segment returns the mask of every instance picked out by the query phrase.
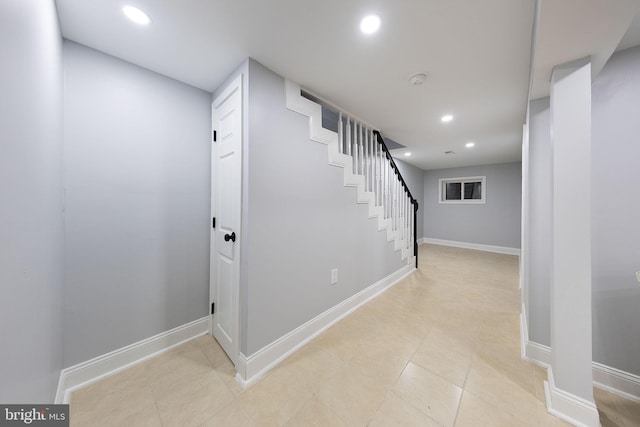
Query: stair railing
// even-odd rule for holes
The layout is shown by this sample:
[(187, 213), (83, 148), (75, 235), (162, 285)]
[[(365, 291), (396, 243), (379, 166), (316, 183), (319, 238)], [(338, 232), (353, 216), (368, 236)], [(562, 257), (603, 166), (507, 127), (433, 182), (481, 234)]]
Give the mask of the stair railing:
[(417, 220), (418, 203), (411, 193), (388, 149), (380, 132), (371, 128), (366, 125), (340, 113), (338, 117), (338, 151), (343, 154), (351, 156), (353, 173), (364, 177), (365, 192), (374, 192), (375, 205), (382, 208), (384, 219), (388, 219), (392, 230), (398, 233), (400, 241), (405, 245), (405, 249), (412, 250), (416, 268), (418, 267)]

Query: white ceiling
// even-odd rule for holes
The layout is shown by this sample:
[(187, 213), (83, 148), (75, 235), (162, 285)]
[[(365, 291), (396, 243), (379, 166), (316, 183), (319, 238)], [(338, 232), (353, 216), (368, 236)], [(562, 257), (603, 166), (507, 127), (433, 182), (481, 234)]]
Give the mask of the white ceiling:
[[(531, 99), (549, 96), (549, 83), (553, 66), (590, 56), (592, 63), (592, 77), (596, 76), (602, 69), (610, 57), (614, 53), (640, 7), (640, 0), (541, 0), (533, 66), (533, 75)], [(625, 43), (630, 47), (640, 43), (636, 34), (630, 34)]]
[(626, 49), (634, 47), (640, 45), (640, 11), (636, 13), (635, 17), (626, 33), (620, 42), (616, 50), (617, 51)]
[[(242, 60), (249, 56), (332, 103), (376, 126), (386, 135), (407, 147), (414, 155), (403, 159), (424, 169), (431, 169), (520, 160), (521, 131), (525, 116), (529, 85), (531, 38), (536, 0), (406, 0), (399, 2), (376, 0), (334, 0), (312, 1), (288, 0), (56, 0), (64, 37), (208, 91), (213, 91)], [(137, 6), (148, 12), (154, 22), (149, 27), (137, 27), (122, 17), (121, 8), (126, 3)], [(361, 18), (371, 12), (381, 15), (381, 31), (371, 37), (361, 34), (358, 27)], [(541, 10), (542, 23), (559, 3), (630, 3), (637, 0), (542, 0), (551, 7)], [(542, 78), (550, 62), (562, 57), (552, 48), (549, 53), (536, 55), (536, 76)], [(558, 36), (556, 21), (539, 34), (538, 44), (548, 51)], [(621, 29), (628, 7), (622, 7), (612, 18), (596, 25), (599, 29), (610, 24)], [(423, 86), (409, 86), (407, 77), (417, 72), (427, 72), (429, 77)], [(439, 118), (446, 113), (455, 114), (454, 122), (442, 124)], [(589, 22), (609, 14), (598, 9)], [(614, 35), (617, 39), (613, 49), (625, 32), (619, 29)], [(563, 52), (564, 56), (575, 53), (569, 44)], [(469, 141), (477, 143), (473, 149), (465, 149), (464, 144)], [(444, 156), (446, 150), (456, 151), (455, 156)]]

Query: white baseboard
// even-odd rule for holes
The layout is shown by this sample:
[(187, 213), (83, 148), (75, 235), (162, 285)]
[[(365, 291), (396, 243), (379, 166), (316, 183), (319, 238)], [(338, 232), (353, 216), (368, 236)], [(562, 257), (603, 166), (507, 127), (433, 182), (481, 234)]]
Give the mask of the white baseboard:
[(130, 345), (62, 370), (60, 376), (55, 400), (56, 404), (69, 402), (71, 392), (116, 373), (179, 345), (198, 336), (206, 334), (209, 330), (209, 316), (202, 318)]
[(524, 301), (521, 306), (520, 321), (520, 340), (521, 358), (528, 361), (526, 351), (526, 346), (529, 341), (528, 331), (528, 327)]
[(250, 385), (290, 355), (334, 324), (364, 304), (400, 281), (414, 271), (415, 267), (411, 265), (407, 265), (388, 276), (319, 315), (256, 352), (248, 357), (241, 353), (238, 359), (236, 379), (244, 388)]
[(524, 304), (523, 302), (520, 317), (520, 326), (521, 348), (521, 353), (522, 359), (548, 369), (551, 363), (551, 354), (550, 347), (542, 345), (532, 341), (530, 341), (528, 333), (528, 327)]
[[(618, 369), (607, 366), (597, 362), (592, 362), (592, 374), (594, 386), (601, 389), (635, 402), (640, 403), (640, 376), (625, 372)], [(550, 347), (536, 343), (529, 340), (526, 344), (525, 356), (524, 359), (530, 362), (549, 369), (551, 363), (551, 351)]]
[(425, 238), (421, 238), (417, 240), (418, 245), (421, 245), (425, 243)]
[(511, 255), (515, 255), (519, 256), (521, 251), (519, 248), (514, 248), (479, 244), (446, 240), (430, 238), (425, 237), (419, 240), (424, 243), (445, 246), (457, 247), (460, 248), (484, 251), (489, 252)]
[(548, 371), (548, 380), (544, 382), (547, 411), (553, 415), (562, 419), (576, 426), (595, 427), (600, 427), (599, 414), (596, 406), (594, 402), (588, 401), (580, 397), (557, 388), (555, 384), (552, 370), (549, 366)]
[(525, 349), (525, 360), (529, 361), (542, 367), (547, 368), (551, 365), (551, 352), (550, 347), (536, 343), (537, 342), (527, 341)]
[(640, 376), (632, 374), (601, 364), (597, 362), (593, 362), (593, 376), (594, 386), (627, 399), (640, 403)]

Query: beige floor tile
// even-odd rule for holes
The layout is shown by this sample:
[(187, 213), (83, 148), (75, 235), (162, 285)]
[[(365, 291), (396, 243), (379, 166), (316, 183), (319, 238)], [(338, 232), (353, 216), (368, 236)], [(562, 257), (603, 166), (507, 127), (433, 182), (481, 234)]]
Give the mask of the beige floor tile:
[(424, 368), (438, 375), (448, 381), (460, 387), (463, 387), (471, 361), (471, 349), (468, 342), (461, 342), (450, 336), (441, 329), (434, 327), (411, 358), (411, 361)]
[(286, 360), (280, 365), (274, 369), (274, 372), (285, 371), (294, 376), (304, 386), (316, 392), (323, 383), (333, 376), (343, 371), (346, 365), (335, 353), (326, 350), (321, 346), (314, 342), (303, 347)]
[(507, 427), (522, 426), (523, 422), (509, 412), (505, 411), (504, 407), (498, 407), (484, 401), (474, 395), (468, 391), (465, 391), (462, 398), (456, 420), (455, 427)]
[(166, 395), (178, 385), (203, 376), (209, 373), (213, 372), (213, 367), (198, 345), (193, 345), (171, 351), (152, 359), (146, 364), (148, 381), (157, 399), (160, 399)]
[(71, 405), (70, 413), (71, 425), (78, 426), (108, 426), (131, 425), (150, 426), (161, 425), (154, 397), (150, 388), (146, 385), (122, 390), (118, 392), (101, 394), (98, 399), (84, 400)]
[(491, 342), (496, 344), (509, 345), (519, 345), (520, 325), (520, 317), (519, 313), (497, 313), (493, 312), (485, 315), (482, 324), (480, 339), (485, 342)]
[(600, 419), (603, 426), (633, 427), (640, 426), (640, 403), (632, 401), (606, 391), (598, 388), (594, 388), (594, 396), (600, 415)]
[[(478, 340), (484, 319), (486, 315), (485, 312), (476, 309), (474, 304), (470, 304), (457, 300), (457, 307), (446, 307), (446, 303), (442, 301), (438, 302), (444, 310), (439, 318), (435, 320), (434, 327), (438, 327), (454, 337), (458, 340), (462, 340), (474, 344)], [(458, 296), (454, 296), (450, 298), (461, 298)]]
[(312, 397), (305, 404), (285, 425), (285, 427), (347, 427), (347, 425), (335, 414), (326, 406), (316, 398)]
[[(524, 361), (521, 356), (521, 348), (519, 343), (510, 342), (498, 343), (480, 339), (475, 349), (474, 356), (476, 359), (480, 359), (490, 364), (493, 362), (501, 364), (516, 365)], [(528, 370), (533, 370), (533, 364), (527, 364), (532, 367)]]
[(139, 427), (163, 427), (161, 420), (155, 408), (148, 408), (139, 410), (135, 412), (120, 413), (116, 412), (102, 416), (97, 416), (93, 414), (84, 413), (80, 414), (75, 414), (71, 413), (70, 418), (70, 426), (76, 427), (111, 427), (116, 426)]
[(143, 364), (139, 364), (94, 383), (72, 393), (71, 398), (72, 403), (87, 406), (93, 406), (99, 401), (103, 399), (105, 395), (115, 393), (129, 392), (144, 388), (146, 388), (147, 384), (146, 368)]
[(537, 399), (534, 381), (534, 365), (521, 359), (519, 355), (519, 349), (511, 350), (507, 347), (499, 345), (480, 343), (474, 357), (474, 362), (482, 363), (493, 368), (496, 371), (500, 372), (500, 379), (506, 382), (510, 382)]
[(229, 359), (223, 361), (217, 366), (213, 369), (237, 398), (243, 391), (242, 387), (236, 379), (236, 371), (234, 366)]
[(388, 387), (394, 384), (399, 377), (408, 362), (408, 357), (403, 357), (394, 351), (393, 342), (389, 342), (387, 347), (380, 345), (375, 346), (364, 343), (360, 352), (350, 360), (347, 364), (348, 369), (352, 372), (375, 381), (381, 386)]
[(331, 352), (344, 362), (348, 361), (355, 356), (361, 341), (359, 338), (354, 338), (345, 334), (339, 330), (333, 330), (333, 328), (319, 336), (315, 341), (319, 345), (323, 347), (327, 351)]
[(147, 382), (146, 368), (143, 364), (139, 364), (107, 377), (102, 380), (87, 386), (73, 393), (71, 397), (73, 403), (85, 403), (89, 405), (95, 403), (95, 400), (99, 400), (104, 394), (119, 393), (128, 390), (146, 386)]
[(520, 373), (513, 373), (508, 365), (488, 364), (481, 360), (475, 359), (470, 368), (465, 385), (465, 391), (469, 391), (486, 402), (500, 408), (519, 408), (515, 415), (525, 423), (536, 417), (538, 403), (533, 385), (533, 371), (531, 371), (531, 378), (528, 382)]
[(254, 427), (254, 425), (246, 413), (237, 400), (228, 405), (207, 421), (201, 425), (203, 427)]
[(268, 374), (256, 384), (244, 391), (237, 399), (256, 427), (265, 426), (280, 426), (287, 422), (304, 404), (313, 394), (313, 390), (304, 384), (304, 382), (291, 371), (284, 369), (279, 369)]
[(534, 381), (535, 395), (539, 402), (546, 404), (546, 398), (544, 388), (544, 382), (547, 381), (547, 369), (536, 365), (533, 366), (534, 372)]
[(437, 427), (441, 425), (429, 417), (425, 414), (391, 392), (387, 395), (381, 406), (375, 414), (368, 427), (395, 427), (399, 426), (406, 427)]
[[(235, 379), (235, 368), (215, 340), (209, 336), (201, 336), (153, 359), (76, 392), (72, 395), (71, 424), (75, 426), (156, 426), (189, 425), (247, 427), (272, 426), (398, 426), (469, 425), (566, 426), (564, 422), (546, 413), (542, 384), (547, 372), (521, 360), (519, 330), (520, 291), (518, 287), (518, 257), (440, 246), (422, 245), (420, 269), (328, 330), (282, 363), (246, 391)], [(637, 405), (606, 393), (595, 391), (604, 426), (640, 426)]]
[(386, 388), (382, 386), (376, 381), (365, 376), (346, 370), (346, 371), (333, 377), (323, 384), (323, 385), (316, 395), (319, 400), (330, 409), (350, 427), (363, 426), (367, 425), (376, 410), (385, 398)]
[(618, 409), (624, 423), (625, 427), (630, 427), (632, 426), (636, 427), (640, 426), (640, 403), (631, 401), (623, 398), (618, 397), (616, 403)]
[(410, 362), (407, 366), (394, 386), (392, 390), (399, 397), (403, 399), (442, 425), (449, 426), (453, 425), (462, 392), (461, 388), (451, 383), (415, 364)]
[(614, 418), (610, 417), (610, 414), (599, 412), (600, 418), (600, 426), (603, 427), (625, 427), (624, 421), (622, 419), (618, 418)]
[(599, 409), (608, 411), (613, 412), (619, 412), (616, 404), (617, 398), (615, 395), (599, 388), (594, 387), (593, 392), (594, 398)]
[(425, 309), (420, 302), (420, 307), (413, 307), (409, 309), (404, 309), (398, 308), (397, 312), (388, 314), (384, 319), (384, 323), (377, 328), (376, 335), (371, 339), (375, 342), (376, 339), (386, 339), (391, 336), (394, 337), (395, 345), (399, 353), (403, 356), (408, 356), (415, 351), (420, 342), (431, 330), (433, 322), (429, 320)]
[(164, 427), (175, 426), (196, 426), (202, 424), (213, 416), (219, 411), (234, 400), (235, 396), (214, 371), (204, 375), (179, 384), (175, 388), (168, 390), (164, 396), (158, 397), (157, 405)]
[(415, 351), (426, 334), (430, 330), (430, 326), (425, 325), (425, 322), (420, 320), (416, 317), (406, 313), (399, 312), (397, 313), (388, 313), (383, 319), (383, 324), (377, 328), (375, 334), (360, 342), (360, 348), (356, 351), (360, 352), (368, 346), (373, 347), (381, 347), (392, 348), (397, 357), (408, 359)]
[(347, 316), (334, 326), (331, 328), (339, 330), (344, 336), (351, 338), (356, 338), (365, 340), (375, 335), (377, 327), (381, 324), (382, 320), (367, 310), (359, 309)]
[(204, 335), (196, 340), (200, 347), (203, 353), (207, 358), (211, 364), (215, 368), (225, 365), (233, 365), (227, 355), (214, 338), (210, 335)]
[(550, 414), (547, 410), (545, 402), (538, 402), (538, 412), (535, 426), (556, 427), (571, 427), (571, 425), (563, 420), (555, 416)]

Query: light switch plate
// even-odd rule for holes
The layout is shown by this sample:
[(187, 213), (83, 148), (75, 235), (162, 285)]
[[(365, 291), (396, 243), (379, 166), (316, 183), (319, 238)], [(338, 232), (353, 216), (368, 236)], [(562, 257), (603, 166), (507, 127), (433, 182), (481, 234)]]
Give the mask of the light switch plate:
[(330, 284), (332, 285), (337, 283), (338, 281), (338, 269), (332, 269), (331, 272), (331, 280)]
[(636, 274), (636, 278), (639, 285), (640, 283), (640, 271), (637, 271)]

